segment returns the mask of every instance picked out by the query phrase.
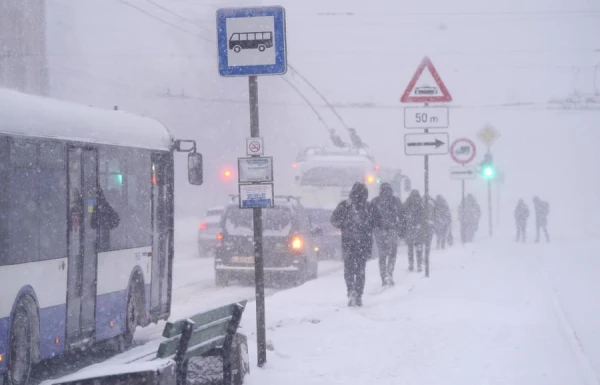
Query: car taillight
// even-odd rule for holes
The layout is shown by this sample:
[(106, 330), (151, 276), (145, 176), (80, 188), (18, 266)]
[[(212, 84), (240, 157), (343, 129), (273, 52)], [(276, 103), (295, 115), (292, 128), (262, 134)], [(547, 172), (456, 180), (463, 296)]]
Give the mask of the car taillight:
[(217, 241), (221, 242), (223, 239), (223, 235), (222, 233), (218, 233), (216, 236)]
[(207, 223), (203, 222), (202, 221), (199, 225), (199, 230), (206, 230), (207, 228)]
[(291, 241), (290, 243), (290, 247), (292, 251), (296, 252), (300, 252), (302, 251), (304, 247), (304, 243), (303, 239), (299, 236), (294, 236)]

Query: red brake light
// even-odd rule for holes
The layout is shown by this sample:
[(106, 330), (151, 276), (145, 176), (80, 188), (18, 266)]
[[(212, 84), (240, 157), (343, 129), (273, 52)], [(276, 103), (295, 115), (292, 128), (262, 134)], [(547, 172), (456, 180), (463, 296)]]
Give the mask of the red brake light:
[(219, 241), (219, 242), (223, 240), (223, 235), (222, 233), (218, 233), (216, 236), (217, 241)]
[(207, 228), (207, 224), (205, 222), (201, 222), (199, 225), (199, 230), (206, 230)]

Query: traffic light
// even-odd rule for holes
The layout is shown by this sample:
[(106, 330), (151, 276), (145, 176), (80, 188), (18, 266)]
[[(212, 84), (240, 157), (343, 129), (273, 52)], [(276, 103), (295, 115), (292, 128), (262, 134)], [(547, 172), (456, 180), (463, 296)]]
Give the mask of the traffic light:
[(496, 175), (496, 168), (494, 164), (493, 165), (493, 160), (491, 154), (487, 153), (489, 154), (486, 154), (482, 163), (481, 164), (481, 177), (486, 180), (491, 180), (495, 179)]

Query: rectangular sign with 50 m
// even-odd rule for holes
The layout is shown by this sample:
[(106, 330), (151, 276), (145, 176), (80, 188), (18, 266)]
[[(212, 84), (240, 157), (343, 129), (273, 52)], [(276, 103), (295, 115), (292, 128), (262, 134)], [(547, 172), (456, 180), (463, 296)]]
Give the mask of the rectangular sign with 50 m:
[(448, 128), (449, 124), (449, 107), (404, 107), (404, 126), (408, 129), (418, 129), (441, 128)]

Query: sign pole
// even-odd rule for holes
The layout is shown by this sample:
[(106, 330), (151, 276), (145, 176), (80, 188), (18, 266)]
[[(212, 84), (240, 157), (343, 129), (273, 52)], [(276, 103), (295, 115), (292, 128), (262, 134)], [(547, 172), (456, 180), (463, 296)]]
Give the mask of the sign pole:
[[(429, 226), (429, 156), (425, 154), (424, 159), (424, 193), (425, 211), (425, 215), (426, 221), (425, 226)], [(425, 270), (425, 277), (429, 277), (429, 254), (426, 245), (423, 245), (424, 258)], [(424, 129), (425, 133), (429, 133), (429, 129)], [(427, 107), (429, 103), (425, 103), (425, 107)], [(430, 229), (427, 229), (429, 235)], [(425, 240), (429, 242), (429, 239)]]
[[(257, 329), (257, 356), (258, 366), (261, 367), (266, 363), (266, 333), (265, 310), (264, 279), (263, 240), (262, 217), (262, 208), (253, 208), (253, 222), (254, 232), (253, 236), (254, 246), (255, 272), (256, 313)], [(259, 132), (258, 88), (257, 76), (249, 76), (249, 93), (250, 115), (250, 132), (252, 138), (259, 138)]]
[[(488, 200), (488, 218), (489, 236), (493, 238), (493, 228), (492, 207), (492, 181), (488, 180), (487, 184)], [(487, 152), (489, 156), (490, 154), (490, 148), (488, 145), (488, 150)]]
[(461, 214), (460, 229), (461, 239), (463, 246), (465, 243), (465, 230), (464, 226), (465, 216), (465, 212), (464, 208), (465, 202), (465, 179), (461, 180), (462, 189), (461, 194), (461, 211), (460, 216)]
[[(449, 124), (449, 107), (439, 107), (429, 108), (429, 103), (452, 102), (452, 97), (431, 61), (429, 57), (425, 56), (419, 65), (400, 99), (401, 103), (424, 103), (424, 107), (410, 108), (404, 108), (404, 128), (415, 128), (424, 130), (424, 134), (405, 134), (405, 155), (424, 155), (424, 194), (423, 192), (425, 223), (423, 223), (424, 229), (430, 232), (429, 225), (429, 155), (442, 155), (448, 153), (448, 134), (429, 134), (429, 129), (448, 128)], [(425, 276), (429, 277), (430, 272), (429, 257), (430, 243), (425, 247)], [(433, 86), (427, 82), (423, 82), (421, 78), (426, 68), (435, 82)], [(445, 136), (445, 141), (440, 138)], [(425, 241), (431, 242), (431, 238)]]

